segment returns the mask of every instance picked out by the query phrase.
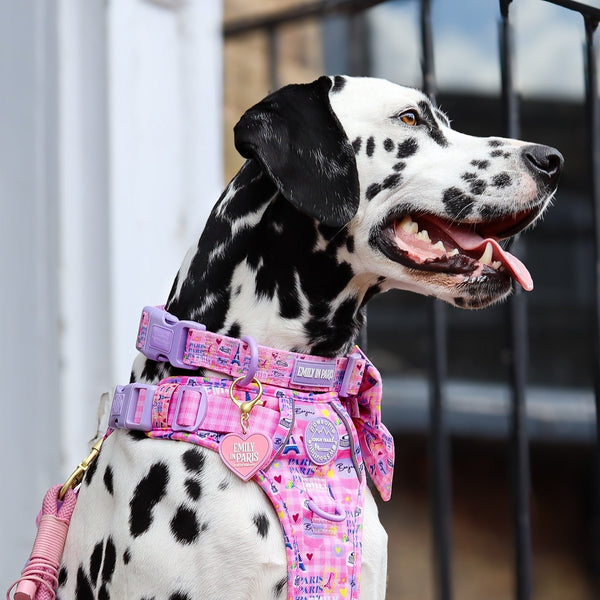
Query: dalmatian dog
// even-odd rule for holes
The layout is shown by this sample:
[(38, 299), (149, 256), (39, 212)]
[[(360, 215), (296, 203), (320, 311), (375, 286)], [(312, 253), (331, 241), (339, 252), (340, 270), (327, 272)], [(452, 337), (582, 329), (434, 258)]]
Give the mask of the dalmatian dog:
[[(395, 288), (437, 297), (458, 307), (481, 308), (508, 296), (513, 280), (528, 290), (533, 284), (525, 265), (503, 248), (502, 241), (531, 225), (543, 212), (554, 194), (564, 159), (554, 148), (499, 137), (477, 138), (452, 130), (448, 118), (419, 91), (376, 79), (336, 76), (282, 88), (247, 110), (235, 128), (235, 145), (247, 161), (218, 200), (197, 245), (188, 253), (176, 278), (165, 308), (176, 317), (205, 324), (208, 330), (236, 337), (249, 335), (265, 346), (332, 357), (349, 352), (364, 321), (365, 305), (374, 295)], [(183, 442), (149, 440), (143, 433), (118, 430), (109, 437), (82, 484), (61, 564), (57, 597), (63, 600), (280, 600), (288, 598), (286, 556), (280, 523), (272, 505), (255, 482), (244, 482), (226, 468), (217, 453)], [(370, 600), (385, 598), (387, 539), (370, 492), (365, 505), (361, 599)], [(181, 371), (139, 356), (134, 365), (131, 381), (154, 382)]]

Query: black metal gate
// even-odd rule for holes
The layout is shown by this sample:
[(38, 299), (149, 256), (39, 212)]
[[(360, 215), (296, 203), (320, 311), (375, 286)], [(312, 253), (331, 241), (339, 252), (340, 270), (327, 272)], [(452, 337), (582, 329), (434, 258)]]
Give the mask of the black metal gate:
[[(452, 599), (451, 471), (449, 435), (444, 407), (447, 381), (446, 307), (439, 301), (431, 300), (429, 306), (431, 366), (429, 447), (432, 467), (431, 472), (435, 597), (444, 600)], [(529, 445), (525, 412), (528, 353), (526, 297), (515, 288), (506, 313), (507, 325), (510, 331), (511, 401), (510, 461), (512, 477), (513, 511), (515, 542), (515, 586), (514, 597), (518, 600), (529, 600), (532, 596), (532, 557), (529, 508), (530, 492)], [(597, 62), (594, 35), (600, 20), (600, 9), (581, 2), (569, 0), (538, 0), (581, 14), (585, 35), (586, 128), (589, 133), (588, 162), (593, 216), (595, 273), (590, 275), (595, 281), (594, 313), (596, 430), (600, 431), (600, 239), (600, 112), (598, 97)], [(345, 14), (348, 19), (350, 35), (347, 50), (349, 75), (369, 75), (363, 49), (365, 44), (364, 11), (387, 0), (325, 0), (321, 2), (305, 3), (266, 17), (245, 19), (224, 24), (224, 37), (230, 38), (255, 31), (266, 32), (269, 46), (268, 70), (271, 90), (279, 87), (277, 66), (279, 58), (278, 31), (281, 26), (306, 19), (319, 19), (335, 14)], [(514, 47), (510, 13), (511, 0), (499, 0), (500, 28), (499, 32), (504, 130), (506, 137), (516, 138), (520, 137), (519, 95), (514, 84), (513, 59)], [(420, 0), (422, 87), (430, 97), (435, 98), (437, 91), (433, 60), (434, 41), (432, 33), (431, 0)], [(600, 482), (600, 445), (596, 442), (596, 478)], [(517, 239), (513, 244), (522, 246), (523, 242)]]

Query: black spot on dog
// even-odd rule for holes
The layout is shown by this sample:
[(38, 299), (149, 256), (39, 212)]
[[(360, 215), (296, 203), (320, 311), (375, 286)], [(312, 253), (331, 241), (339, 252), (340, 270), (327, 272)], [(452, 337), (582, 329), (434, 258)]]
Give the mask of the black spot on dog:
[(282, 318), (287, 319), (294, 319), (300, 317), (302, 311), (302, 307), (300, 302), (300, 298), (296, 287), (295, 280), (287, 280), (288, 285), (283, 284), (279, 286), (277, 291), (280, 305), (279, 312)]
[(102, 562), (103, 542), (100, 542), (95, 545), (90, 558), (89, 572), (92, 585), (95, 586), (97, 581), (98, 575), (99, 574)]
[(392, 168), (393, 170), (398, 172), (404, 170), (406, 166), (406, 163), (401, 161), (395, 164), (394, 164)]
[(499, 150), (495, 150), (491, 152), (490, 153), (490, 157), (495, 158), (503, 155), (504, 154), (503, 151)]
[(487, 187), (487, 183), (481, 179), (477, 179), (477, 180), (471, 182), (470, 187), (470, 192), (475, 195), (482, 195), (485, 191)]
[(362, 145), (362, 139), (359, 135), (352, 143), (352, 147), (354, 151), (355, 155), (359, 153)]
[(145, 432), (138, 430), (130, 430), (126, 433), (130, 439), (134, 441), (140, 441), (150, 439), (146, 436)]
[(374, 153), (375, 149), (375, 141), (373, 136), (370, 136), (367, 141), (366, 152), (368, 157), (372, 157)]
[(188, 496), (193, 500), (198, 500), (201, 494), (201, 486), (199, 482), (195, 479), (187, 478), (184, 483)]
[(444, 191), (442, 200), (448, 214), (453, 218), (465, 218), (472, 212), (474, 200), (473, 198), (456, 187), (452, 187)]
[(448, 142), (446, 138), (440, 129), (434, 128), (430, 131), (430, 136), (439, 146), (444, 148), (448, 146)]
[(358, 313), (358, 300), (352, 297), (341, 303), (331, 316), (331, 307), (326, 307), (326, 313), (322, 318), (311, 319), (305, 327), (310, 336), (311, 341), (315, 344), (313, 350), (316, 355), (333, 356), (348, 338), (354, 339), (364, 320), (364, 315)]
[(477, 174), (472, 172), (465, 172), (462, 176), (461, 174), (461, 178), (466, 181), (471, 181), (477, 178)]
[(112, 469), (110, 465), (108, 465), (104, 473), (103, 480), (106, 488), (109, 493), (109, 494), (113, 495), (113, 473)]
[(504, 142), (500, 140), (492, 139), (488, 141), (488, 145), (491, 147), (499, 147), (504, 145)]
[(512, 180), (509, 174), (505, 172), (501, 172), (492, 178), (492, 184), (494, 187), (503, 188), (512, 184)]
[(382, 183), (382, 189), (391, 189), (399, 185), (402, 180), (402, 176), (398, 173), (387, 176)]
[(123, 561), (125, 565), (129, 564), (129, 563), (131, 560), (131, 554), (129, 549), (126, 549), (123, 554)]
[(61, 587), (65, 585), (68, 579), (68, 573), (67, 568), (63, 565), (60, 569), (58, 575), (58, 587)]
[(98, 464), (98, 460), (94, 460), (88, 468), (85, 475), (85, 484), (89, 486), (91, 483), (97, 469)]
[(350, 253), (354, 253), (355, 248), (355, 244), (353, 236), (348, 236), (346, 240), (346, 247), (348, 252)]
[(190, 596), (180, 591), (179, 591), (170, 595), (168, 600), (191, 600)]
[(343, 76), (339, 76), (339, 75), (334, 77), (334, 84), (332, 88), (331, 89), (331, 93), (337, 93), (344, 89), (344, 88), (346, 84), (346, 80)]
[(419, 146), (416, 138), (409, 138), (398, 144), (398, 148), (397, 152), (396, 157), (400, 159), (407, 158), (413, 155), (417, 152)]
[(75, 597), (79, 600), (94, 600), (94, 596), (90, 582), (83, 569), (81, 564), (78, 569), (77, 576), (75, 592)]
[(388, 152), (392, 152), (395, 148), (395, 144), (392, 139), (388, 138), (386, 138), (383, 143), (383, 145), (384, 149)]
[(106, 586), (107, 585), (103, 583), (100, 588), (98, 594), (98, 600), (110, 600), (110, 595)]
[(170, 528), (173, 535), (178, 542), (182, 544), (190, 544), (197, 540), (200, 530), (196, 516), (195, 511), (194, 511), (180, 504), (170, 523)]
[(116, 549), (112, 537), (109, 537), (106, 542), (104, 554), (104, 561), (102, 569), (102, 579), (103, 583), (108, 584), (111, 580), (114, 573), (115, 568), (116, 564)]
[(507, 159), (511, 156), (510, 152), (505, 152), (503, 155), (503, 157)]
[(224, 480), (219, 483), (218, 488), (221, 491), (228, 489), (229, 485), (229, 481), (225, 480)]
[(487, 169), (491, 163), (487, 160), (472, 160), (470, 165), (476, 166), (478, 169), (483, 170)]
[(267, 517), (264, 513), (258, 513), (253, 518), (253, 523), (255, 524), (258, 533), (263, 539), (267, 537), (269, 531), (270, 525), (269, 521)]
[(206, 459), (204, 453), (194, 448), (185, 451), (182, 456), (182, 460), (184, 464), (185, 469), (190, 472), (200, 474), (203, 470)]
[(418, 105), (425, 121), (428, 125), (428, 130), (429, 136), (433, 139), (435, 143), (442, 147), (448, 147), (448, 142), (441, 130), (431, 110), (430, 106), (427, 102), (421, 101)]
[(239, 338), (240, 336), (241, 328), (239, 323), (235, 322), (231, 325), (231, 326), (226, 334), (229, 337), (235, 338)]
[(367, 200), (372, 200), (375, 196), (381, 192), (382, 188), (381, 184), (375, 183), (370, 185), (369, 185), (365, 193)]
[(275, 599), (277, 600), (281, 596), (285, 589), (287, 584), (287, 577), (283, 577), (279, 582), (277, 582), (273, 589), (273, 594)]
[(501, 214), (495, 207), (487, 205), (483, 205), (478, 207), (479, 211), (481, 217), (486, 221), (494, 220), (501, 216)]
[(168, 466), (160, 461), (151, 466), (147, 474), (137, 485), (130, 503), (130, 515), (129, 520), (130, 532), (133, 537), (138, 537), (147, 531), (151, 526), (153, 519), (152, 513), (154, 506), (164, 497), (169, 477)]

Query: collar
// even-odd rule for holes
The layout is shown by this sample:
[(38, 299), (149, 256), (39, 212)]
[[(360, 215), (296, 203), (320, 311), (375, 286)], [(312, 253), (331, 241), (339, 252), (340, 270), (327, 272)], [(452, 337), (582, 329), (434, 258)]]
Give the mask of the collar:
[(162, 308), (148, 306), (143, 309), (136, 344), (136, 348), (149, 359), (161, 362), (168, 362), (175, 367), (191, 370), (206, 368), (235, 378), (253, 373), (250, 377), (271, 385), (304, 391), (335, 391), (342, 397), (356, 396), (360, 387), (367, 362), (358, 348), (345, 357), (331, 358), (280, 350), (256, 344), (251, 338), (238, 339), (210, 332), (200, 323), (179, 319)]

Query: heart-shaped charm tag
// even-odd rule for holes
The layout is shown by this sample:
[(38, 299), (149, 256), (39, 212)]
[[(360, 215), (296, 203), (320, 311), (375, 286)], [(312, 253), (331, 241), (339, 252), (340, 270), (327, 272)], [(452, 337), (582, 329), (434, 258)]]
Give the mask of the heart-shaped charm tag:
[(245, 481), (249, 480), (270, 458), (272, 450), (272, 441), (261, 433), (245, 434), (240, 435), (235, 433), (230, 433), (222, 438), (219, 447), (219, 453), (224, 463), (232, 472)]

